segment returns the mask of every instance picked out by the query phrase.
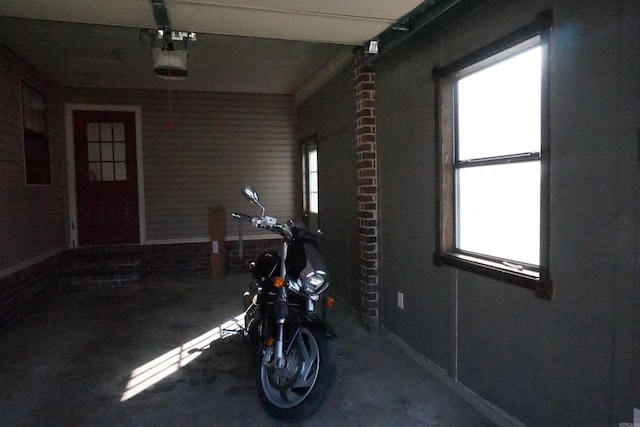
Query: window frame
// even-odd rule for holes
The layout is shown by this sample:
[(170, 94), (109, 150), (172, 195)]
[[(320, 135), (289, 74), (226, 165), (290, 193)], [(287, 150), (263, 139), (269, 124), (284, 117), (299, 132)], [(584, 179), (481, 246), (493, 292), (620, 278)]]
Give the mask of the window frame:
[[(23, 160), (25, 179), (25, 185), (30, 186), (46, 186), (51, 185), (52, 181), (51, 176), (51, 158), (49, 137), (48, 133), (47, 98), (43, 91), (34, 85), (21, 78), (20, 93), (22, 124), (23, 154)], [(40, 104), (42, 104), (40, 109), (28, 105), (32, 97), (37, 97)], [(43, 129), (32, 129), (30, 123), (35, 117)]]
[[(435, 67), (432, 75), (435, 86), (436, 118), (436, 175), (437, 188), (436, 195), (437, 219), (435, 264), (439, 266), (446, 265), (535, 290), (537, 296), (550, 300), (553, 290), (549, 270), (550, 183), (549, 176), (550, 152), (550, 123), (549, 42), (553, 18), (551, 9), (539, 14), (533, 22), (503, 37), (444, 66)], [(456, 138), (456, 83), (463, 77), (537, 45), (542, 47), (541, 94), (541, 144), (539, 156), (541, 173), (540, 186), (540, 257), (539, 266), (513, 265), (502, 259), (458, 250), (456, 246), (456, 168)]]
[[(307, 148), (307, 154), (306, 158), (307, 162), (307, 170), (306, 177), (308, 185), (307, 186), (308, 214), (319, 214), (319, 188), (318, 184), (319, 180), (318, 161), (318, 149), (317, 145), (309, 145)], [(315, 162), (315, 169), (311, 170), (311, 156), (314, 152)], [(312, 185), (313, 180), (311, 179), (312, 175), (315, 175), (315, 189)]]
[[(314, 215), (319, 216), (319, 146), (319, 138), (317, 133), (313, 133), (313, 134), (305, 138), (300, 141), (302, 154), (302, 160), (301, 158), (302, 168), (303, 202), (303, 213), (305, 218), (309, 219), (310, 215)], [(309, 154), (315, 150), (316, 152), (316, 171), (318, 188), (317, 188), (315, 193), (317, 196), (317, 212), (311, 212), (311, 196), (310, 179)]]

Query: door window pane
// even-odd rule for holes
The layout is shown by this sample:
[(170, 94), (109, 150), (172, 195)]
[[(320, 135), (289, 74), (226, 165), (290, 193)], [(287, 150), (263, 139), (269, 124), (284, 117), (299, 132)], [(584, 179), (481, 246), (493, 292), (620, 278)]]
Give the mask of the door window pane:
[(89, 180), (92, 181), (101, 181), (102, 179), (101, 164), (100, 162), (90, 162), (89, 165)]
[(124, 123), (117, 123), (117, 122), (112, 124), (113, 128), (113, 140), (116, 141), (125, 141)]
[(124, 141), (124, 123), (119, 123), (87, 123), (87, 140), (91, 141), (95, 140), (100, 142), (88, 142), (89, 179), (92, 181), (127, 181), (126, 162), (126, 147), (125, 142), (112, 142), (112, 140), (120, 141)]
[(100, 140), (100, 136), (99, 123), (87, 123), (87, 140), (90, 141), (98, 141)]
[(112, 131), (112, 127), (111, 123), (100, 123), (100, 140), (103, 141), (111, 141), (113, 140)]
[(113, 162), (102, 162), (102, 181), (114, 181), (114, 173)]
[(104, 161), (112, 161), (113, 159), (113, 144), (111, 143), (101, 143), (101, 160)]
[(114, 160), (119, 161), (124, 161), (126, 160), (126, 156), (125, 145), (124, 143), (115, 143), (114, 146)]
[(89, 143), (88, 146), (88, 160), (91, 162), (96, 161), (100, 161), (100, 144), (98, 143)]
[(116, 181), (125, 181), (127, 180), (126, 167), (126, 163), (122, 162), (115, 162), (114, 164), (115, 178)]

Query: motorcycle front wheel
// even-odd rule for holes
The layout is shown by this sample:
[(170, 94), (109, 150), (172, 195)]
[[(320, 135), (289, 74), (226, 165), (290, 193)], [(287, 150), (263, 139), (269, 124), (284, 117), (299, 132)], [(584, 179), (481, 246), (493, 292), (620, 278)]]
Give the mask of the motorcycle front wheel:
[(258, 388), (261, 401), (268, 412), (274, 418), (290, 422), (295, 422), (307, 418), (319, 409), (327, 397), (336, 375), (335, 356), (335, 345), (334, 340), (309, 328), (301, 327), (297, 332), (293, 342), (285, 356), (286, 362), (284, 367), (278, 367), (273, 363), (261, 363), (258, 381)]

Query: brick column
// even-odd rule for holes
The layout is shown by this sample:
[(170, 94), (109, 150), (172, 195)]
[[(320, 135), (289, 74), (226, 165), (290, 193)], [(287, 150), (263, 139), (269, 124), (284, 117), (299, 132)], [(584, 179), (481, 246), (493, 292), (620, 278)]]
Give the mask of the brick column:
[(377, 162), (375, 104), (375, 71), (373, 65), (362, 62), (366, 56), (362, 48), (355, 52), (355, 74), (354, 78), (356, 113), (355, 133), (356, 137), (358, 214), (359, 229), (361, 320), (367, 327), (379, 327), (378, 247), (377, 208)]

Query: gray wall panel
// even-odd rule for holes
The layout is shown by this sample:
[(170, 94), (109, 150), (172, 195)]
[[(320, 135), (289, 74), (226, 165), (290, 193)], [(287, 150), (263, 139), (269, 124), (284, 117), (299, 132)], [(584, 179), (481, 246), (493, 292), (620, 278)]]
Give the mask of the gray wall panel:
[[(449, 369), (449, 331), (447, 327), (450, 316), (450, 306), (448, 300), (450, 289), (445, 271), (433, 268), (432, 256), (435, 250), (435, 210), (432, 204), (435, 192), (434, 147), (429, 141), (433, 141), (433, 89), (427, 84), (429, 60), (425, 55), (415, 55), (400, 67), (379, 70), (376, 98), (378, 111), (379, 177), (381, 262), (383, 299), (383, 324), (412, 346), (444, 369)], [(397, 292), (404, 293), (404, 310), (397, 306)]]
[[(632, 420), (630, 383), (634, 325), (632, 303), (637, 297), (637, 208), (638, 188), (637, 165), (638, 97), (638, 1), (628, 0), (618, 2), (540, 1), (495, 1), (488, 1), (458, 21), (410, 43), (378, 61), (378, 126), (384, 325), (442, 368), (461, 384), (530, 425), (615, 425)], [(552, 302), (539, 299), (529, 290), (450, 268), (434, 266), (430, 259), (435, 248), (434, 125), (432, 68), (456, 59), (533, 20), (535, 15), (551, 5), (555, 11), (551, 47), (551, 275), (555, 286)], [(405, 291), (405, 310), (395, 308), (397, 291)]]
[(359, 264), (357, 204), (357, 186), (354, 124), (355, 120), (355, 108), (353, 80), (353, 72), (350, 68), (343, 71), (318, 92), (304, 102), (298, 109), (298, 134), (303, 138), (317, 131), (320, 137), (318, 152), (319, 158), (319, 209), (320, 227), (325, 235), (324, 249), (332, 274), (332, 289), (347, 300), (353, 307), (358, 307), (360, 302), (359, 291)]

